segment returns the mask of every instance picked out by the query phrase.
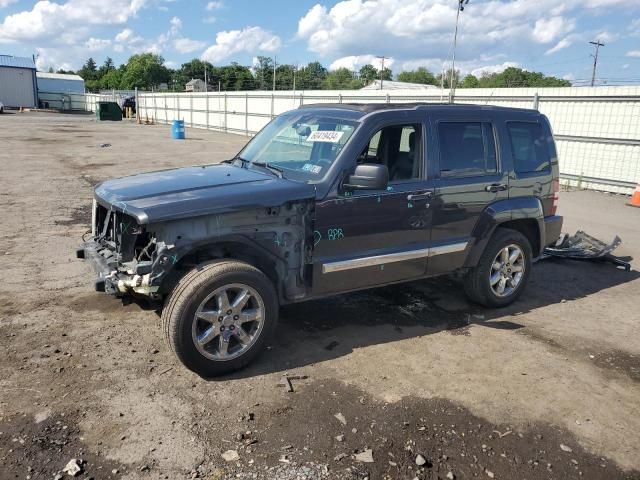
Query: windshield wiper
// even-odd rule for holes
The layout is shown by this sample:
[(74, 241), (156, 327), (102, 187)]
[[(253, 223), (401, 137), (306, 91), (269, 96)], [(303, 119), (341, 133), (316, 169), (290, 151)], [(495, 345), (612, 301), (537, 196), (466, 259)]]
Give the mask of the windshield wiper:
[(250, 161), (246, 159), (239, 156), (235, 157), (231, 159), (225, 160), (221, 163), (227, 163), (231, 164), (238, 160), (241, 162), (241, 168), (247, 168), (247, 165), (251, 163)]
[(283, 177), (284, 170), (281, 168), (274, 165), (269, 164), (265, 162), (254, 161), (250, 164), (265, 168), (275, 174), (280, 178), (284, 178)]

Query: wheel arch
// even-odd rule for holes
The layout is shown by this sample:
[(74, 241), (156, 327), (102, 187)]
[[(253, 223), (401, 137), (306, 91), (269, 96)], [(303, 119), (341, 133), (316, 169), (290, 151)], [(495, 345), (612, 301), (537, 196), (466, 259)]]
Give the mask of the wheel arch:
[(515, 230), (523, 234), (530, 242), (534, 258), (541, 255), (545, 236), (544, 214), (541, 200), (533, 196), (501, 200), (490, 205), (483, 211), (475, 225), (471, 237), (471, 246), (463, 267), (471, 268), (476, 265), (497, 228), (507, 228)]
[(240, 236), (234, 237), (196, 244), (182, 254), (179, 259), (169, 272), (163, 278), (160, 287), (159, 292), (165, 295), (169, 294), (184, 275), (197, 266), (205, 262), (214, 260), (229, 259), (241, 261), (253, 266), (263, 272), (272, 283), (277, 292), (279, 297), (282, 297), (282, 285), (287, 272), (286, 260), (280, 258), (261, 245)]

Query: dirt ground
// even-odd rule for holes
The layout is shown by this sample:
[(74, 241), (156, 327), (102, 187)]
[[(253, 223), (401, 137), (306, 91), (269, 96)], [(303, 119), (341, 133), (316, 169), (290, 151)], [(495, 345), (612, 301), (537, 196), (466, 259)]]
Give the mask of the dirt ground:
[[(468, 304), (456, 280), (444, 278), (378, 289), (283, 308), (278, 332), (271, 346), (250, 367), (230, 377), (206, 381), (182, 368), (163, 342), (157, 314), (94, 292), (91, 267), (74, 257), (81, 236), (89, 227), (92, 186), (103, 179), (157, 169), (219, 161), (239, 151), (245, 137), (187, 129), (187, 141), (172, 141), (168, 126), (139, 126), (129, 123), (97, 123), (93, 116), (17, 113), (0, 116), (0, 409), (0, 479), (53, 479), (75, 458), (83, 469), (77, 478), (112, 479), (258, 478), (273, 479), (420, 479), (483, 478), (516, 479), (578, 478), (597, 479), (640, 478), (640, 279), (638, 259), (629, 273), (607, 264), (546, 260), (535, 265), (530, 286), (520, 301), (504, 310), (488, 310)], [(589, 192), (564, 192), (560, 199), (567, 232), (583, 229), (607, 241), (618, 233), (624, 241), (617, 253), (640, 258), (640, 210), (625, 206), (626, 197)], [(292, 393), (277, 385), (284, 374), (295, 375)]]

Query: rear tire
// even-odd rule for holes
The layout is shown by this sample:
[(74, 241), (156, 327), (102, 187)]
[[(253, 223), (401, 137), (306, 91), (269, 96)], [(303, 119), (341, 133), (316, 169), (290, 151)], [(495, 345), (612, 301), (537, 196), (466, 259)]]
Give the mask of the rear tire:
[(529, 279), (532, 263), (532, 250), (529, 240), (520, 232), (504, 228), (498, 228), (490, 240), (476, 267), (470, 270), (465, 277), (464, 284), (466, 294), (473, 301), (487, 307), (504, 307), (514, 302), (523, 292)]
[(169, 345), (179, 359), (187, 368), (204, 377), (211, 377), (226, 374), (244, 367), (258, 355), (274, 331), (277, 323), (278, 307), (277, 295), (273, 284), (261, 271), (246, 263), (233, 260), (221, 260), (200, 265), (185, 275), (176, 286), (170, 296), (161, 316), (164, 332)]

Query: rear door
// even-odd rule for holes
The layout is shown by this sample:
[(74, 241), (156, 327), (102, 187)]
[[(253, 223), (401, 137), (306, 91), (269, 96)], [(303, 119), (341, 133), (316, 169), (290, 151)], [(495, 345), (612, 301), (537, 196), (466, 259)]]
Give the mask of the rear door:
[(513, 172), (510, 184), (510, 198), (535, 196), (541, 200), (545, 214), (549, 214), (553, 211), (554, 191), (551, 160), (554, 149), (552, 136), (548, 131), (548, 127), (540, 122), (539, 118), (505, 122), (505, 149), (511, 158)]
[(431, 142), (434, 150), (431, 156), (434, 160), (435, 194), (430, 206), (433, 210), (431, 244), (428, 273), (433, 274), (447, 273), (463, 265), (468, 250), (474, 243), (472, 232), (483, 210), (495, 201), (508, 198), (509, 194), (509, 182), (508, 173), (503, 169), (499, 151), (497, 130), (493, 118), (486, 113), (462, 115), (444, 113), (431, 118)]

